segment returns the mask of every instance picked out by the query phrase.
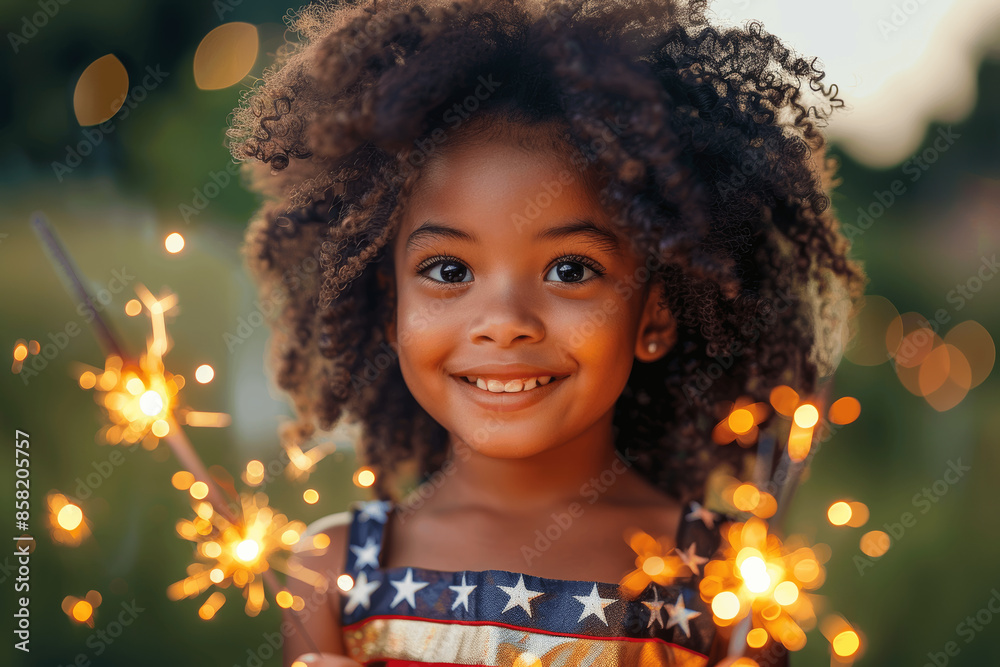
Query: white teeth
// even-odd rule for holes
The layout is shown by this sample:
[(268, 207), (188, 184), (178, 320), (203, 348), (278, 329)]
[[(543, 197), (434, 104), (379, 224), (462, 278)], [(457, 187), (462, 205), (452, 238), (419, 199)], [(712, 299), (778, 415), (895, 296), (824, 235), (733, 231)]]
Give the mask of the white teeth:
[(515, 393), (533, 389), (537, 386), (544, 386), (553, 380), (554, 376), (543, 376), (535, 378), (528, 378), (524, 380), (518, 379), (512, 380), (505, 382), (493, 379), (485, 380), (482, 378), (474, 378), (470, 376), (467, 379), (475, 384), (479, 388), (494, 393)]
[(521, 391), (524, 387), (524, 383), (521, 379), (516, 379), (507, 382), (503, 386), (503, 390), (506, 392), (514, 392)]

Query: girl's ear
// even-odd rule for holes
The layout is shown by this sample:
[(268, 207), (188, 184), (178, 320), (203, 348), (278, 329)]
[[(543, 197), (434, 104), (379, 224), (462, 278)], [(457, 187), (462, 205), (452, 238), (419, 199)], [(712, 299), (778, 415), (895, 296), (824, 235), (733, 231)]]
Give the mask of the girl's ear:
[(646, 294), (645, 302), (639, 324), (635, 346), (635, 357), (641, 361), (648, 362), (656, 361), (661, 358), (673, 347), (677, 340), (676, 321), (669, 310), (659, 304), (666, 301), (663, 283), (655, 282)]

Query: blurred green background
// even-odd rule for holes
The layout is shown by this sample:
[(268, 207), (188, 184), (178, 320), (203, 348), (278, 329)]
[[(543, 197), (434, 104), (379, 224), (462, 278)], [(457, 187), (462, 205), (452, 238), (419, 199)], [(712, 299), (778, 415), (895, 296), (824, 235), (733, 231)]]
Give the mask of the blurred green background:
[[(279, 654), (259, 649), (281, 621), (273, 605), (254, 619), (243, 614), (243, 598), (229, 588), (228, 602), (210, 622), (196, 614), (204, 597), (173, 602), (164, 593), (194, 559), (192, 544), (176, 535), (174, 524), (192, 514), (186, 495), (169, 484), (179, 465), (163, 443), (154, 451), (120, 449), (123, 459), (88, 492), (79, 485), (92, 473), (107, 470), (112, 448), (97, 443), (102, 416), (91, 394), (75, 385), (75, 362), (101, 366), (104, 359), (96, 340), (28, 225), (38, 211), (55, 227), (93, 290), (114, 289), (114, 274), (131, 275), (103, 312), (135, 353), (149, 334), (148, 317), (126, 318), (121, 309), (140, 283), (157, 295), (173, 291), (180, 303), (166, 321), (174, 345), (165, 358), (169, 369), (188, 378), (183, 401), (196, 409), (230, 413), (234, 423), (223, 429), (187, 429), (207, 465), (220, 465), (235, 476), (254, 457), (267, 463), (278, 456), (277, 426), (292, 409), (275, 389), (263, 361), (267, 327), (257, 328), (231, 351), (223, 338), (256, 310), (256, 292), (241, 262), (238, 246), (256, 199), (231, 178), (201, 210), (193, 205), (232, 163), (223, 141), (228, 114), (284, 41), (283, 5), (249, 0), (123, 3), (44, 0), (0, 4), (5, 39), (1, 74), (0, 247), (0, 340), (8, 351), (21, 339), (58, 344), (59, 334), (74, 323), (80, 327), (32, 376), (5, 371), (0, 384), (0, 420), (8, 454), (0, 462), (2, 497), (13, 498), (15, 428), (31, 434), (32, 524), (39, 545), (31, 560), (31, 654), (25, 655), (6, 642), (2, 664), (69, 665), (81, 655), (99, 665), (279, 665)], [(889, 363), (863, 367), (845, 360), (838, 370), (834, 396), (855, 395), (863, 405), (861, 417), (824, 444), (789, 516), (788, 528), (833, 548), (823, 589), (827, 606), (848, 618), (864, 634), (865, 652), (858, 665), (1000, 665), (1000, 620), (986, 605), (1000, 589), (1000, 500), (996, 476), (1000, 471), (1000, 387), (995, 372), (955, 407), (941, 413), (902, 387)], [(907, 190), (855, 240), (854, 251), (872, 277), (868, 293), (884, 296), (901, 312), (946, 310), (951, 319), (939, 333), (964, 320), (977, 320), (995, 337), (1000, 330), (1000, 280), (988, 280), (960, 306), (948, 296), (1000, 248), (1000, 51), (993, 42), (974, 63), (974, 100), (968, 113), (948, 124), (925, 119), (918, 146), (891, 166), (869, 167), (843, 148), (850, 137), (834, 139), (830, 153), (840, 159), (842, 182), (832, 200), (843, 221), (856, 225), (859, 207), (866, 208), (901, 178)], [(136, 86), (150, 66), (166, 74), (131, 111), (119, 111), (93, 149), (69, 174), (52, 167), (87, 137), (74, 116), (73, 89), (86, 66), (107, 53), (116, 54)], [(307, 523), (368, 495), (351, 482), (356, 463), (346, 434), (306, 483), (279, 477), (265, 486), (275, 508)], [(192, 75), (195, 50), (208, 31), (232, 20), (257, 25), (260, 50), (249, 75), (222, 90), (199, 90)], [(51, 490), (79, 497), (94, 533), (78, 547), (61, 546), (48, 535), (45, 497)], [(860, 567), (858, 540), (867, 530), (894, 528), (906, 511), (916, 517), (885, 555)], [(834, 528), (824, 518), (827, 506), (842, 498), (865, 502), (872, 514), (863, 528)], [(92, 589), (102, 593), (93, 628), (71, 621), (60, 607), (65, 596), (83, 597)], [(14, 557), (0, 556), (4, 636), (13, 637)], [(958, 459), (970, 470), (928, 506), (913, 501)], [(828, 645), (817, 628), (792, 662), (797, 665), (827, 665)], [(143, 609), (110, 643), (96, 634), (119, 616), (124, 604)], [(888, 127), (914, 112), (903, 93), (881, 121)], [(173, 231), (185, 235), (186, 247), (178, 255), (165, 252), (162, 240)], [(928, 150), (935, 159), (919, 172), (906, 171), (907, 159)], [(194, 368), (211, 363), (217, 375), (207, 386), (193, 382)], [(982, 629), (969, 635), (960, 624), (976, 614)], [(307, 485), (321, 494), (312, 506), (301, 497)], [(941, 151), (939, 129), (959, 137)], [(957, 655), (945, 656), (947, 642), (956, 642)]]

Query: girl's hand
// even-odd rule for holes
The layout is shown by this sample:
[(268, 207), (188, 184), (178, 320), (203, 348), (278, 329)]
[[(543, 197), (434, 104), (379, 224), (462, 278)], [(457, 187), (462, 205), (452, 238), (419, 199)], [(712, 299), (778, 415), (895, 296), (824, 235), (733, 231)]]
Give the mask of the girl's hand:
[(308, 667), (364, 667), (361, 664), (345, 656), (323, 653), (309, 653), (298, 656), (292, 664), (292, 667), (301, 667), (304, 665)]

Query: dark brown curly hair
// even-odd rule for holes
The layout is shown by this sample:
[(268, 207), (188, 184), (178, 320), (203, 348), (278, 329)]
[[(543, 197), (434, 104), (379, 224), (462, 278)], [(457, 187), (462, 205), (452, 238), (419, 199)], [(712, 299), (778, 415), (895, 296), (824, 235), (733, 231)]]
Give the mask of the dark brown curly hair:
[[(868, 279), (849, 251), (827, 195), (837, 163), (826, 155), (820, 127), (841, 102), (815, 62), (797, 56), (755, 22), (724, 30), (707, 23), (705, 1), (659, 0), (378, 0), (377, 5), (349, 2), (308, 6), (290, 15), (289, 24), (303, 39), (286, 45), (259, 84), (243, 96), (228, 133), (232, 153), (266, 199), (247, 231), (244, 255), (264, 297), (278, 305), (270, 343), (276, 383), (294, 399), (297, 420), (285, 426), (282, 438), (300, 444), (345, 419), (362, 425), (359, 452), (377, 471), (376, 491), (380, 498), (399, 497), (402, 471), (409, 467), (421, 481), (445, 461), (448, 435), (417, 403), (406, 386), (384, 329), (395, 311), (391, 254), (386, 252), (415, 181), (445, 135), (444, 149), (501, 127), (558, 128), (561, 144), (601, 176), (600, 201), (620, 213), (617, 222), (665, 286), (666, 304), (677, 321), (677, 342), (660, 361), (635, 364), (614, 414), (616, 444), (648, 479), (679, 500), (701, 497), (709, 470), (724, 460), (738, 465), (743, 449), (714, 445), (710, 431), (739, 395), (766, 401), (771, 387), (786, 383), (807, 395), (835, 368), (843, 348), (843, 325), (856, 308)], [(491, 76), (502, 83), (485, 99), (472, 93)]]

